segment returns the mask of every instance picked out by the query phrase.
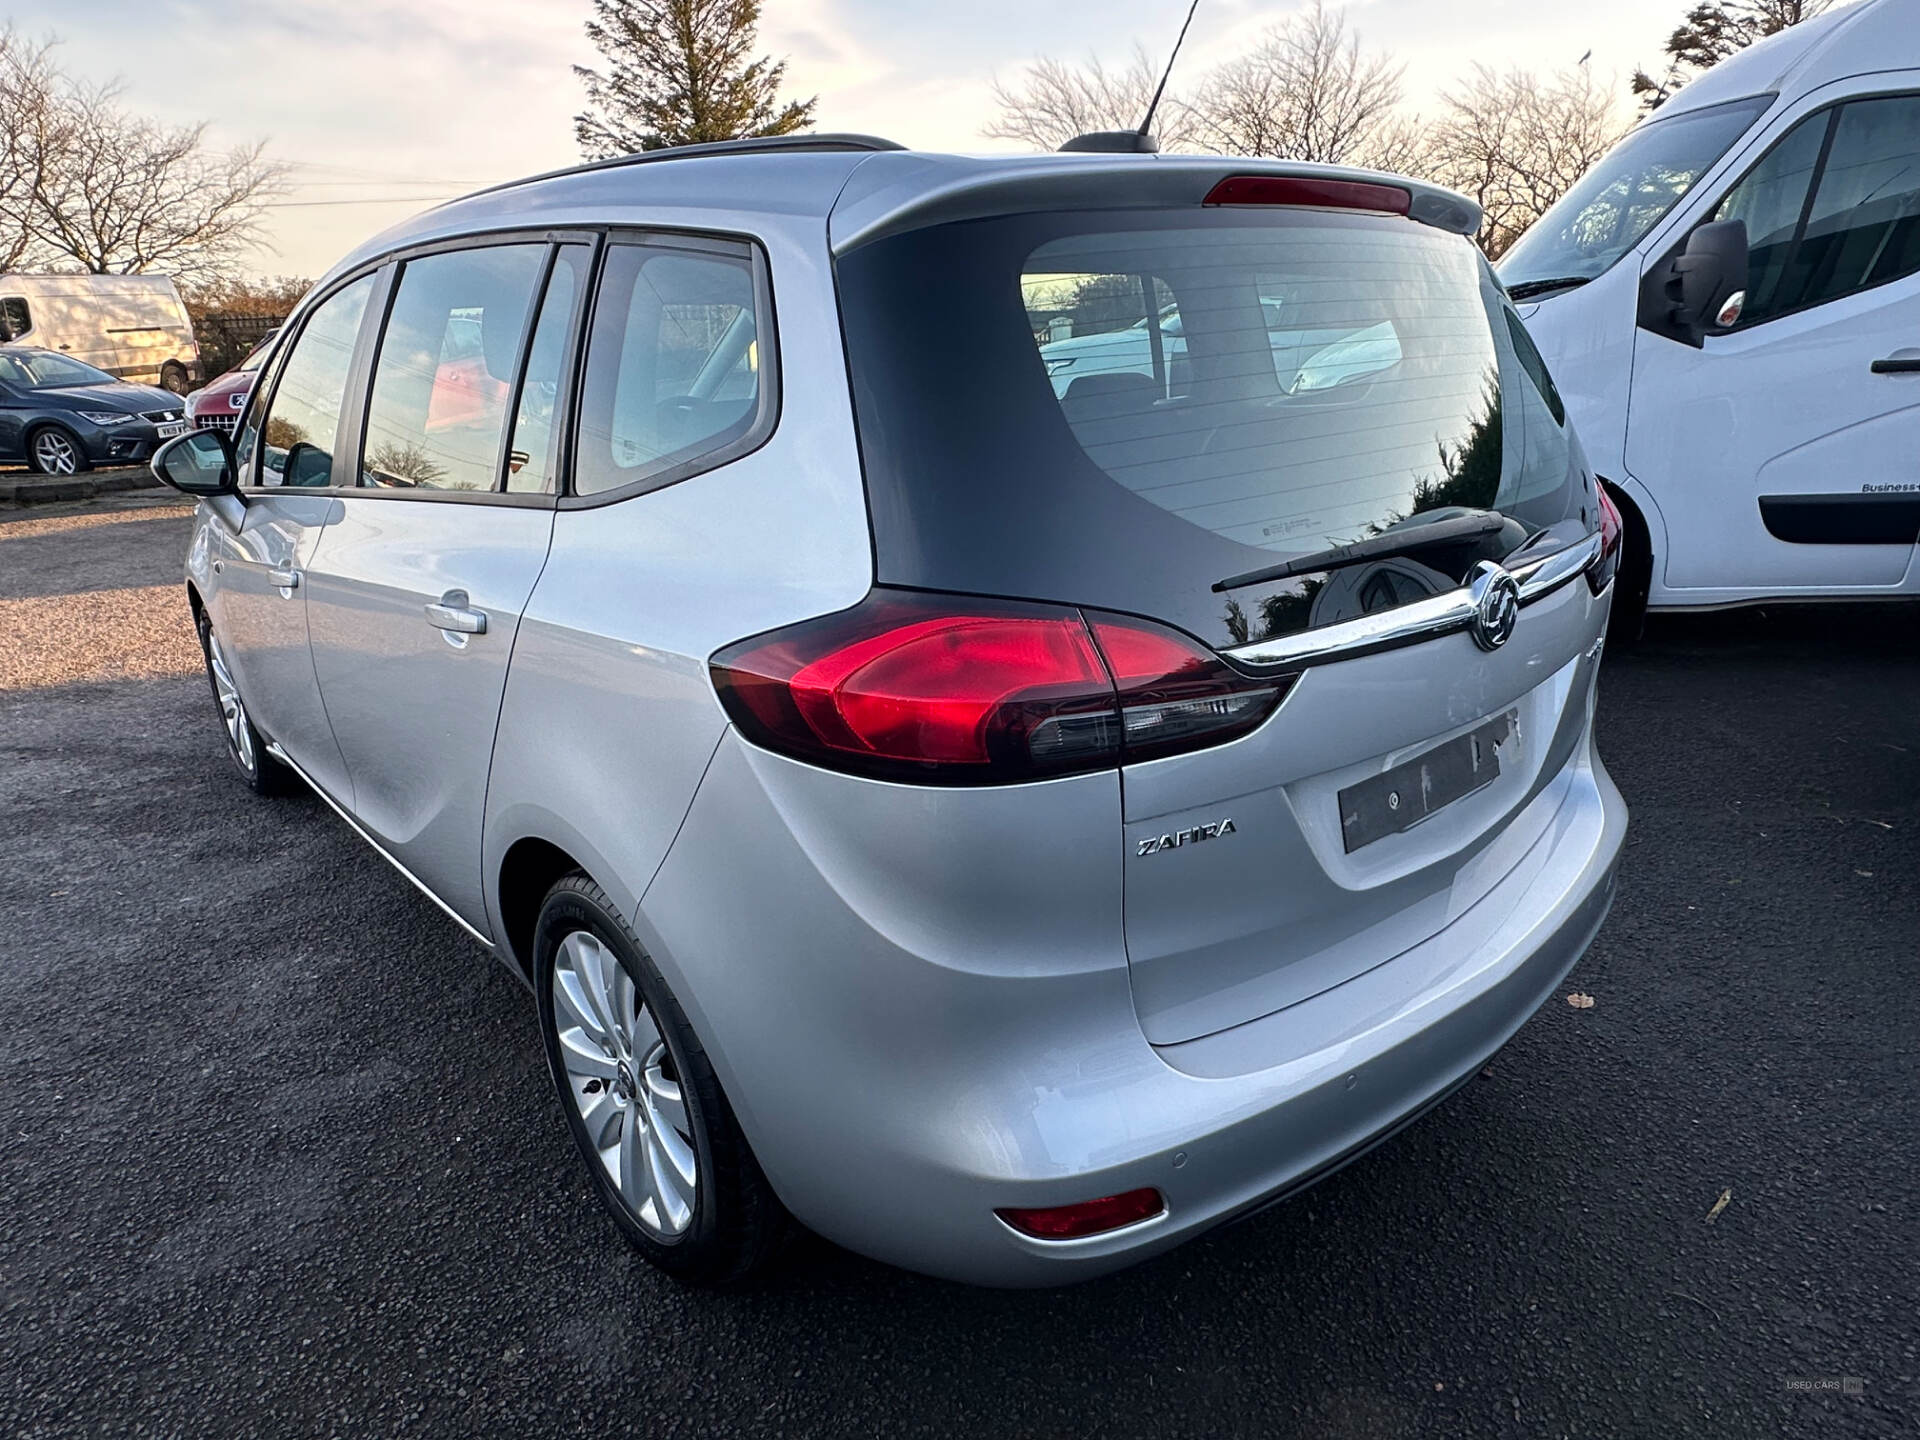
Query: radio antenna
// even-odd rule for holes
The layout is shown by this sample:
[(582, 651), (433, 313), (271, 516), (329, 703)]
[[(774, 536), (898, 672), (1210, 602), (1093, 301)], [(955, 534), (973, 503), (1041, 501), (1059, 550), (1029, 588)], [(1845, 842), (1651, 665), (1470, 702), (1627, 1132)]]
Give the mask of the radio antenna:
[(1200, 0), (1192, 1), (1160, 81), (1137, 133), (1143, 136), (1149, 134), (1153, 119), (1163, 95), (1174, 65)]

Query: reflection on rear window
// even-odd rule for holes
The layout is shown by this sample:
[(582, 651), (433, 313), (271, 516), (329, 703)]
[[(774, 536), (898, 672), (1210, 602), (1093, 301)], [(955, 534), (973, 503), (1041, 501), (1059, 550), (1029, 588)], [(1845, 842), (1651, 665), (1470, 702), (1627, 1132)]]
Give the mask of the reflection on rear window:
[[(1504, 298), (1469, 240), (1396, 217), (1291, 207), (1042, 212), (944, 224), (875, 241), (842, 255), (836, 269), (881, 581), (888, 583), (1099, 606), (1165, 619), (1215, 643), (1238, 643), (1392, 606), (1457, 585), (1479, 559), (1500, 559), (1534, 530), (1584, 522), (1584, 480), (1543, 365), (1536, 376), (1518, 358)], [(1424, 548), (1390, 567), (1298, 577), (1216, 595), (1213, 582), (1336, 545), (1445, 517), (1463, 507), (1500, 510), (1511, 522), (1474, 544)]]
[[(1022, 267), (1021, 284), (1029, 322), (1063, 415), (1085, 453), (1114, 481), (1182, 519), (1253, 547), (1297, 551), (1358, 539), (1443, 503), (1494, 504), (1495, 488), (1466, 484), (1470, 460), (1497, 441), (1497, 359), (1471, 251), (1403, 228), (1347, 235), (1331, 247), (1319, 230), (1187, 230), (1098, 233), (1056, 240), (1035, 248)], [(1146, 323), (1149, 295), (1159, 323)]]

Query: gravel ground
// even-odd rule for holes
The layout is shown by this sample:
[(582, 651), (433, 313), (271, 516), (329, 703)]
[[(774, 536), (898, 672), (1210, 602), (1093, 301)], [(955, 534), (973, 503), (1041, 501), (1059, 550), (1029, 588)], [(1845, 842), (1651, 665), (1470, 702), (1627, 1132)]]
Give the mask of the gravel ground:
[(1061, 1293), (993, 1293), (922, 1280), (806, 1240), (759, 1292), (721, 1296), (681, 1291), (633, 1259), (594, 1208), (543, 1075), (528, 996), (310, 797), (254, 802), (230, 775), (179, 597), (183, 511), (103, 505), (0, 523), (0, 1402), (6, 1436), (491, 1434), (594, 1435), (1910, 1436), (1920, 1431), (1915, 1104), (1920, 878), (1920, 614), (1838, 608), (1655, 624), (1646, 646), (1610, 658), (1601, 707), (1602, 748), (1634, 812), (1618, 906), (1572, 983), (1594, 1007), (1551, 1001), (1482, 1078), (1407, 1132), (1301, 1198), (1132, 1271)]

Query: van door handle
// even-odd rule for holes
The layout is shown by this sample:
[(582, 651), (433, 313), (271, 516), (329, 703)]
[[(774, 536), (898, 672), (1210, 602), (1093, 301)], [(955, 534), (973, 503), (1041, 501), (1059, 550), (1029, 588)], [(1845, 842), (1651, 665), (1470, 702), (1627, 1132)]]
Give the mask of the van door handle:
[(1875, 374), (1887, 374), (1920, 373), (1920, 350), (1908, 348), (1896, 351), (1893, 355), (1871, 362), (1870, 371)]
[(269, 569), (268, 576), (270, 583), (279, 588), (285, 596), (299, 586), (301, 577), (298, 569)]
[(466, 635), (484, 634), (487, 630), (487, 617), (484, 612), (469, 607), (469, 596), (464, 590), (452, 590), (445, 593), (439, 603), (429, 603), (424, 607), (429, 623), (440, 630)]

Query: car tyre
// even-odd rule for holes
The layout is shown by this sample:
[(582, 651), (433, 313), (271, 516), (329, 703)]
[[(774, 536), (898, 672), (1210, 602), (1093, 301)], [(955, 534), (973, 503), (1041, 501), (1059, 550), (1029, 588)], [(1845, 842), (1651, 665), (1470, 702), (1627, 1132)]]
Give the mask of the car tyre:
[(763, 1174), (681, 1006), (616, 907), (590, 878), (577, 873), (559, 881), (542, 901), (533, 946), (536, 997), (550, 1077), (596, 1196), (632, 1246), (648, 1261), (681, 1282), (706, 1286), (736, 1285), (764, 1272), (790, 1232), (792, 1224)]
[(77, 437), (62, 426), (48, 424), (35, 429), (27, 436), (27, 452), (30, 466), (35, 472), (48, 475), (67, 476), (78, 474), (90, 469), (91, 463)]
[(209, 682), (224, 730), (229, 755), (247, 787), (263, 797), (288, 793), (296, 788), (297, 775), (267, 752), (266, 742), (252, 722), (206, 611), (196, 606), (196, 625)]
[(168, 362), (161, 368), (160, 379), (161, 387), (175, 394), (185, 396), (190, 385), (187, 369), (176, 362)]

